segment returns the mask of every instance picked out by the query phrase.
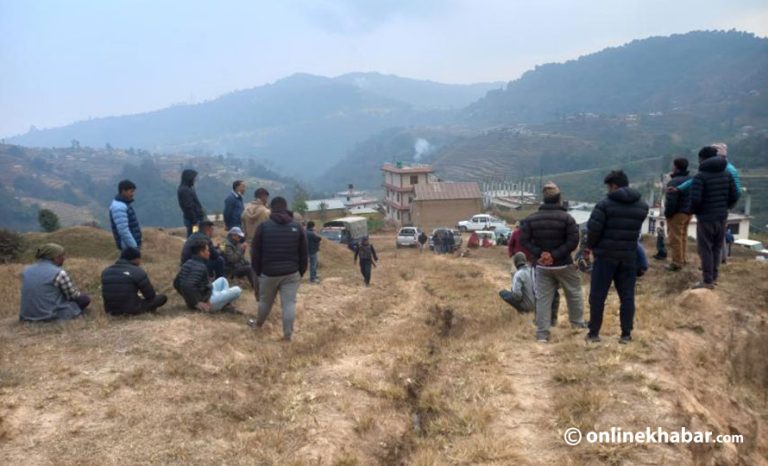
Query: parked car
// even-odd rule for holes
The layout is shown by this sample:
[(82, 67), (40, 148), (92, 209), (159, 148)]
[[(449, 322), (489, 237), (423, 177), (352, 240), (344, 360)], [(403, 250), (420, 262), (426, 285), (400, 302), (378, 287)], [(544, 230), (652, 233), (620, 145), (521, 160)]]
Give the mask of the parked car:
[(747, 239), (739, 239), (734, 241), (734, 246), (748, 249), (753, 252), (760, 256), (767, 257), (768, 259), (768, 251), (760, 241), (751, 240)]
[(398, 232), (396, 238), (396, 248), (405, 247), (418, 247), (418, 238), (422, 231), (416, 227), (402, 227)]
[(431, 235), (429, 235), (428, 246), (430, 250), (434, 250), (434, 243), (433, 238), (435, 233), (439, 231), (448, 232), (453, 235), (454, 239), (454, 251), (459, 249), (462, 246), (463, 242), (461, 231), (455, 229), (451, 229), (446, 227), (441, 227), (433, 230)]
[(474, 216), (469, 220), (461, 221), (458, 223), (457, 228), (462, 231), (475, 231), (499, 228), (506, 228), (507, 226), (504, 220), (495, 217), (487, 214), (479, 214)]
[(492, 245), (496, 245), (496, 239), (497, 239), (494, 231), (488, 230), (484, 230), (486, 231), (479, 231), (475, 232), (478, 236), (480, 240), (480, 243), (482, 246), (483, 240), (487, 238), (491, 243)]
[(494, 232), (497, 238), (497, 243), (499, 240), (503, 241), (499, 244), (505, 245), (507, 244), (512, 233), (512, 229), (508, 227), (504, 226), (505, 227), (497, 227), (493, 229)]

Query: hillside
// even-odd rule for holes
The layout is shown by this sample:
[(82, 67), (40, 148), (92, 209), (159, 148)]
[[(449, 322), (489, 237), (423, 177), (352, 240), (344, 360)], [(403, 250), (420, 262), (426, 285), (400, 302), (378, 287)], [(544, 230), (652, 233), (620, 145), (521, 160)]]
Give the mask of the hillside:
[[(509, 285), (509, 265), (503, 248), (473, 252), (468, 258), (437, 256), (395, 248), (391, 235), (372, 238), (382, 257), (371, 288), (363, 288), (347, 249), (325, 243), (320, 252), (321, 285), (301, 284), (293, 343), (281, 343), (280, 310), (274, 310), (263, 333), (246, 326), (246, 316), (188, 313), (176, 292), (158, 314), (131, 319), (105, 317), (98, 294), (98, 274), (116, 255), (108, 232), (79, 227), (49, 235), (27, 235), (31, 245), (57, 240), (71, 251), (66, 265), (79, 285), (96, 297), (89, 317), (65, 324), (33, 325), (17, 323), (20, 264), (0, 265), (5, 304), (0, 307), (0, 427), (4, 464), (189, 464), (275, 465), (658, 464), (698, 465), (703, 464), (767, 464), (768, 370), (763, 356), (768, 349), (768, 267), (739, 255), (723, 272), (718, 290), (683, 291), (695, 277), (695, 260), (688, 271), (670, 277), (657, 262), (639, 282), (635, 342), (618, 346), (617, 300), (614, 292), (608, 300), (603, 344), (585, 346), (582, 333), (562, 324), (553, 330), (553, 342), (544, 346), (534, 342), (530, 316), (518, 316), (499, 300), (497, 290)], [(574, 426), (586, 431), (618, 427), (625, 431), (685, 428), (745, 436), (743, 444), (588, 444), (568, 448), (563, 441), (564, 430)], [(145, 266), (157, 288), (169, 291), (182, 239), (151, 229), (146, 232)], [(256, 311), (253, 297), (246, 292), (238, 306), (250, 316)]]
[(329, 78), (305, 74), (296, 74), (271, 84), (231, 93), (210, 101), (192, 105), (181, 105), (143, 114), (93, 119), (58, 128), (31, 131), (26, 134), (6, 139), (9, 143), (27, 146), (66, 146), (74, 139), (87, 146), (102, 147), (107, 144), (117, 147), (132, 147), (158, 152), (175, 152), (232, 153), (271, 161), (283, 172), (307, 178), (338, 160), (356, 143), (386, 128), (427, 122), (436, 123), (447, 117), (444, 109), (466, 105), (480, 97), (489, 89), (499, 85), (447, 85), (368, 73)]

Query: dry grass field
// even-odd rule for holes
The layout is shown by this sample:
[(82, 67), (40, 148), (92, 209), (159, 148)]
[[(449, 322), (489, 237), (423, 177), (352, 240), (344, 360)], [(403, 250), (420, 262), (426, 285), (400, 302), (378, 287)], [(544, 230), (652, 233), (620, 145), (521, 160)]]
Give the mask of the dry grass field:
[[(610, 295), (601, 344), (586, 346), (583, 331), (572, 330), (561, 320), (549, 345), (534, 342), (531, 316), (520, 316), (498, 298), (498, 290), (509, 285), (509, 264), (504, 247), (471, 252), (468, 257), (447, 257), (394, 248), (393, 236), (372, 237), (382, 259), (369, 289), (364, 287), (349, 250), (324, 242), (320, 254), (321, 285), (302, 282), (293, 343), (281, 342), (280, 311), (276, 307), (263, 331), (246, 326), (247, 316), (189, 313), (171, 286), (183, 239), (164, 231), (146, 230), (145, 265), (156, 287), (169, 292), (170, 302), (156, 314), (129, 319), (106, 317), (101, 306), (98, 274), (118, 256), (108, 232), (83, 227), (26, 236), (31, 245), (54, 240), (68, 247), (67, 267), (78, 284), (95, 298), (87, 318), (62, 324), (23, 325), (17, 321), (21, 264), (0, 265), (0, 291), (6, 299), (0, 307), (0, 465), (119, 465), (152, 464), (207, 465), (417, 465), (768, 464), (768, 266), (739, 256), (725, 268), (718, 290), (685, 291), (696, 278), (695, 269), (671, 275), (657, 261), (639, 283), (635, 341), (628, 346), (618, 345), (617, 298)], [(588, 444), (570, 447), (562, 440), (565, 429), (576, 426), (587, 431), (619, 427), (626, 431), (662, 427), (744, 435), (744, 444)], [(255, 314), (255, 299), (247, 291), (236, 305), (247, 314)]]

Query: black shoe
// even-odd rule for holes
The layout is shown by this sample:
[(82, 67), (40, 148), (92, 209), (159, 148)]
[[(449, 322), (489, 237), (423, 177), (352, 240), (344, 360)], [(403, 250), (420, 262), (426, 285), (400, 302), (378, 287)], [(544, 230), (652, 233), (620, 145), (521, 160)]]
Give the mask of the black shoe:
[(597, 335), (593, 335), (590, 333), (588, 333), (585, 337), (585, 341), (588, 343), (597, 343), (601, 341), (600, 337)]
[(619, 343), (622, 344), (629, 344), (632, 340), (632, 339), (631, 335), (622, 335), (619, 340)]

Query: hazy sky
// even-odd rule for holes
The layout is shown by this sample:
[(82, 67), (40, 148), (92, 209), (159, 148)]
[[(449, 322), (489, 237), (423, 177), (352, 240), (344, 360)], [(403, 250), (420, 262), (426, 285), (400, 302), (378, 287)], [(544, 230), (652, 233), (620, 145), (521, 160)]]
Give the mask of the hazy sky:
[(40, 128), (57, 126), (92, 117), (142, 112), (182, 102), (199, 102), (227, 92), (269, 83), (298, 71), (333, 76), (353, 71), (372, 71), (452, 83), (511, 80), (537, 64), (569, 59), (640, 38), (706, 29), (739, 29), (768, 37), (768, 0), (285, 0), (262, 1), (252, 0), (187, 1), (157, 0), (0, 0), (0, 137), (25, 132), (32, 124)]

